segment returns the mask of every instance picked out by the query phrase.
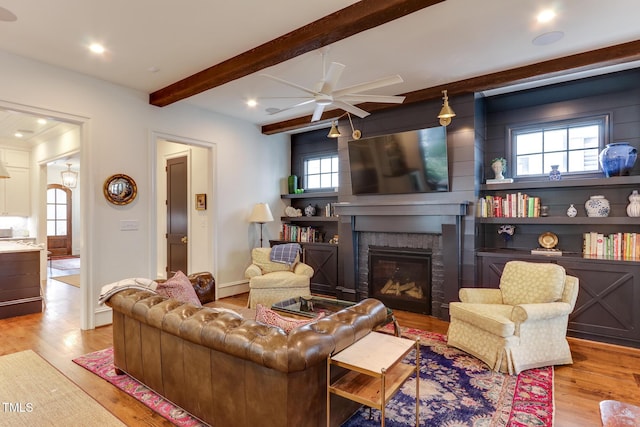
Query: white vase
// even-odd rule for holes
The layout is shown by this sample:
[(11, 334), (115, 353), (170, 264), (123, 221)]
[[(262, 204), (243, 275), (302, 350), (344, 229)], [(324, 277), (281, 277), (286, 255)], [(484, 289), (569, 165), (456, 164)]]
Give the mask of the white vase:
[(630, 217), (640, 217), (640, 195), (637, 190), (633, 190), (632, 194), (628, 198), (630, 202), (626, 209), (627, 215)]
[(577, 215), (577, 211), (574, 205), (572, 203), (569, 208), (568, 208), (566, 213), (568, 217), (574, 217)]
[(585, 202), (585, 206), (586, 212), (588, 217), (608, 217), (610, 210), (610, 205), (608, 200), (602, 195), (595, 195), (590, 197), (590, 199)]

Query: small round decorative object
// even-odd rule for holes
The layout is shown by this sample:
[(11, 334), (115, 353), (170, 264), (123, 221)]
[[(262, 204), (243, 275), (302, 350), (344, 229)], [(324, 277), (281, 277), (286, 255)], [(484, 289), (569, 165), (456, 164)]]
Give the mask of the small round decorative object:
[(124, 174), (115, 174), (106, 179), (103, 186), (103, 192), (106, 199), (111, 203), (117, 205), (125, 205), (133, 202), (137, 195), (137, 186), (134, 180), (130, 177)]
[(309, 204), (304, 210), (305, 215), (308, 216), (314, 216), (316, 213), (316, 209), (313, 205)]
[(573, 204), (571, 204), (569, 208), (568, 208), (566, 213), (568, 217), (575, 217), (577, 214), (577, 210)]
[(627, 215), (630, 217), (640, 217), (640, 195), (637, 190), (633, 190), (632, 194), (628, 198), (630, 202), (626, 209)]
[(608, 217), (610, 210), (610, 205), (608, 200), (602, 195), (595, 195), (590, 197), (590, 199), (585, 202), (585, 206), (586, 212), (588, 217)]
[(620, 142), (618, 143), (611, 143), (606, 145), (599, 155), (599, 162), (606, 177), (619, 176), (628, 176), (636, 161), (637, 157), (637, 149), (628, 143), (626, 142)]
[(552, 181), (560, 181), (562, 178), (561, 172), (559, 170), (559, 165), (552, 165), (551, 168), (552, 168), (549, 174), (549, 180)]
[(541, 247), (547, 249), (551, 249), (555, 247), (558, 243), (558, 236), (551, 232), (545, 232), (539, 236), (538, 241)]

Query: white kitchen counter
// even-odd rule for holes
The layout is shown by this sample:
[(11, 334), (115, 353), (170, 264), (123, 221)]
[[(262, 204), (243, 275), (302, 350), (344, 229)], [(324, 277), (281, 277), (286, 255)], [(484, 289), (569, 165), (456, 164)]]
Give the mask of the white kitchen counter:
[(0, 241), (0, 253), (30, 252), (33, 251), (42, 251), (44, 248), (31, 242), (13, 241)]

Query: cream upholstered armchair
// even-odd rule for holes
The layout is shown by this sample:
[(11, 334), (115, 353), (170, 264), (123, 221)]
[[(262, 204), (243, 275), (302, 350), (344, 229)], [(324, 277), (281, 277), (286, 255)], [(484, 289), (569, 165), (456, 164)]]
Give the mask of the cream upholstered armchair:
[(258, 303), (268, 307), (274, 303), (291, 298), (310, 294), (310, 279), (314, 273), (313, 268), (299, 261), (299, 257), (297, 254), (294, 262), (290, 265), (285, 263), (275, 262), (270, 260), (271, 248), (253, 248), (252, 253), (252, 264), (245, 270), (245, 277), (249, 279), (250, 290), (248, 303), (250, 308), (255, 308)]
[(578, 278), (566, 274), (565, 269), (557, 264), (511, 261), (506, 264), (501, 277), (499, 289), (483, 288), (464, 288), (459, 291), (460, 302), (451, 302), (450, 307), (450, 325), (448, 331), (448, 344), (470, 353), (485, 362), (493, 370), (516, 375), (524, 370), (538, 367), (572, 363), (572, 358), (566, 335), (569, 314), (573, 311), (578, 296)]

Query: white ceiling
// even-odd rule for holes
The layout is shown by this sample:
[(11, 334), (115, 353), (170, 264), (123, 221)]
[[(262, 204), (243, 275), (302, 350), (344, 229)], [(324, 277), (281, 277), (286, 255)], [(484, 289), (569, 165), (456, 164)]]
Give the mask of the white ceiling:
[[(15, 22), (0, 21), (0, 49), (149, 93), (155, 91), (352, 4), (353, 0), (302, 1), (298, 0), (240, 0), (232, 1), (190, 0), (112, 0), (106, 1), (66, 0), (46, 1), (0, 0), (0, 6), (18, 16)], [(324, 49), (329, 60), (347, 65), (336, 89), (399, 73), (405, 82), (371, 92), (375, 94), (395, 95), (586, 51), (640, 39), (640, 2), (636, 0), (448, 0), (338, 42)], [(265, 113), (266, 108), (286, 108), (298, 101), (260, 99), (277, 96), (299, 96), (300, 92), (259, 75), (265, 72), (310, 88), (322, 77), (322, 56), (320, 51), (314, 51), (179, 102), (185, 102), (261, 125), (312, 114), (313, 105), (273, 115)], [(563, 39), (549, 45), (539, 46), (532, 43), (533, 38), (551, 31), (564, 31)], [(546, 7), (554, 7), (558, 18), (547, 24), (536, 23), (536, 14)], [(108, 51), (100, 57), (89, 54), (86, 47), (93, 41), (103, 43)], [(252, 109), (246, 106), (246, 99), (258, 97), (258, 106)]]

